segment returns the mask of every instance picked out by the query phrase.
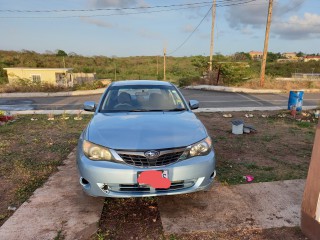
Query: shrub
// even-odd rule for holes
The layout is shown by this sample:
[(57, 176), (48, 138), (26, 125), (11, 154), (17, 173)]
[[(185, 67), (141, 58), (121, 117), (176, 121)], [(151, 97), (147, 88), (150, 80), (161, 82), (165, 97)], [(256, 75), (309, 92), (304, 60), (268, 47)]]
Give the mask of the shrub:
[(73, 88), (73, 90), (92, 90), (100, 88), (103, 88), (104, 86), (104, 85), (101, 81), (97, 80), (96, 80), (92, 82), (82, 83), (84, 84), (75, 85)]
[(185, 78), (180, 78), (178, 81), (179, 87), (183, 87), (191, 85), (195, 83), (198, 83), (200, 81), (200, 77), (183, 77)]

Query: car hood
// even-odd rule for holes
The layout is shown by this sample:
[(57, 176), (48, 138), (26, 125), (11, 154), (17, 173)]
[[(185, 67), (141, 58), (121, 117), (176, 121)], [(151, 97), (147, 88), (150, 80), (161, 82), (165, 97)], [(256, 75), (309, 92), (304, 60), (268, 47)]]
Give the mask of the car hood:
[(186, 112), (155, 112), (133, 113), (98, 113), (94, 116), (89, 125), (87, 130), (86, 139), (92, 142), (109, 148), (121, 150), (146, 150), (184, 147), (199, 141), (207, 137), (207, 133), (203, 125), (192, 112), (184, 111)]

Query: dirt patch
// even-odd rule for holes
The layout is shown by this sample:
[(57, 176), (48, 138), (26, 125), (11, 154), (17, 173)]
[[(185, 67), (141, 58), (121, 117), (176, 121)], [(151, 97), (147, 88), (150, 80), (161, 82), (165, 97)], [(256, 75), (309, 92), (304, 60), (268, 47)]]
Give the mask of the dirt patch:
[(117, 199), (108, 199), (107, 197), (100, 222), (100, 231), (92, 239), (159, 239), (162, 235), (162, 227), (156, 198), (139, 198)]
[[(32, 195), (33, 191), (39, 187), (46, 181), (50, 174), (56, 171), (58, 167), (76, 145), (81, 132), (89, 120), (91, 116), (83, 116), (83, 121), (75, 121), (72, 116), (63, 116), (70, 119), (61, 119), (61, 116), (55, 116), (55, 121), (48, 121), (48, 116), (44, 115), (36, 115), (34, 116), (21, 116), (13, 122), (0, 127), (0, 176), (3, 182), (0, 186), (0, 225), (2, 225), (7, 218), (12, 215), (13, 211), (8, 211), (9, 206), (17, 208)], [(31, 118), (36, 119), (32, 121)]]
[(202, 240), (206, 239), (223, 240), (227, 240), (225, 239), (232, 240), (279, 240), (277, 239), (286, 240), (308, 240), (308, 238), (304, 236), (299, 227), (294, 228), (281, 228), (267, 229), (245, 230), (245, 229), (234, 231), (219, 232), (201, 233), (186, 234), (178, 235), (171, 235), (165, 238), (167, 239), (174, 240)]

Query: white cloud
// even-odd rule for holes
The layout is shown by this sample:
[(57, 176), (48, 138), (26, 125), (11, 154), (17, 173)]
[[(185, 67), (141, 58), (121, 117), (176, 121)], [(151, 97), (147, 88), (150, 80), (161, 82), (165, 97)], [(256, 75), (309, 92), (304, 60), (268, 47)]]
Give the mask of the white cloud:
[[(268, 1), (258, 1), (251, 4), (246, 4), (235, 6), (229, 7), (226, 14), (227, 21), (229, 22), (230, 27), (235, 29), (240, 30), (249, 26), (255, 28), (259, 28), (266, 24), (268, 9)], [(275, 2), (273, 9), (273, 19), (283, 18), (285, 16), (291, 13), (298, 11), (306, 0), (292, 0), (288, 2), (281, 4), (279, 2)]]
[(305, 13), (303, 17), (301, 18), (297, 16), (291, 16), (288, 21), (283, 22), (281, 21), (275, 21), (273, 25), (271, 27), (272, 31), (281, 38), (286, 39), (302, 39), (319, 38), (320, 36), (320, 15), (316, 14), (309, 13)]
[(86, 17), (81, 17), (80, 19), (85, 22), (89, 23), (90, 24), (96, 25), (96, 26), (110, 29), (116, 27), (111, 23), (110, 23), (100, 20), (92, 18)]

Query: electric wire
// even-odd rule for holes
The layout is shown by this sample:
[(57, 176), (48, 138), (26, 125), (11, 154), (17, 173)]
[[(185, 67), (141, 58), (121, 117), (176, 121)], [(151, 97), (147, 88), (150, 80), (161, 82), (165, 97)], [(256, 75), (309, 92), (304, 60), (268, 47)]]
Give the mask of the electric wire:
[[(104, 11), (110, 11), (131, 10), (146, 9), (163, 8), (167, 8), (185, 6), (191, 6), (205, 4), (212, 4), (212, 1), (208, 1), (204, 2), (200, 2), (192, 3), (180, 4), (162, 5), (150, 6), (132, 7), (112, 8), (105, 8), (85, 9), (63, 9), (43, 10), (28, 10), (8, 9), (0, 9), (0, 12), (7, 12), (14, 13), (12, 12), (23, 13), (47, 13), (68, 12), (83, 12)], [(243, 0), (217, 0), (217, 4), (221, 3), (236, 2), (240, 2)]]
[[(128, 8), (104, 9), (70, 10), (13, 10), (0, 10), (0, 13), (6, 11), (16, 12), (21, 13), (19, 12), (27, 11), (35, 13), (53, 12), (55, 13), (69, 11), (94, 11), (107, 10), (107, 11), (111, 10), (115, 11), (126, 10), (149, 9), (156, 8), (167, 8), (171, 7), (170, 9), (166, 9), (150, 11), (128, 12), (121, 12), (110, 14), (105, 14), (83, 15), (57, 16), (0, 16), (0, 18), (9, 18), (7, 19), (14, 18), (70, 18), (93, 17), (107, 17), (112, 16), (131, 15), (135, 15), (152, 13), (165, 12), (180, 10), (194, 8), (200, 8), (212, 5), (212, 2), (198, 2), (200, 3), (186, 4), (166, 5), (162, 6), (144, 7)], [(234, 6), (246, 4), (257, 1), (258, 0), (249, 0), (245, 1), (241, 0), (221, 0), (220, 3), (215, 6), (217, 7), (221, 7)], [(185, 6), (187, 7), (173, 8), (178, 6)]]

